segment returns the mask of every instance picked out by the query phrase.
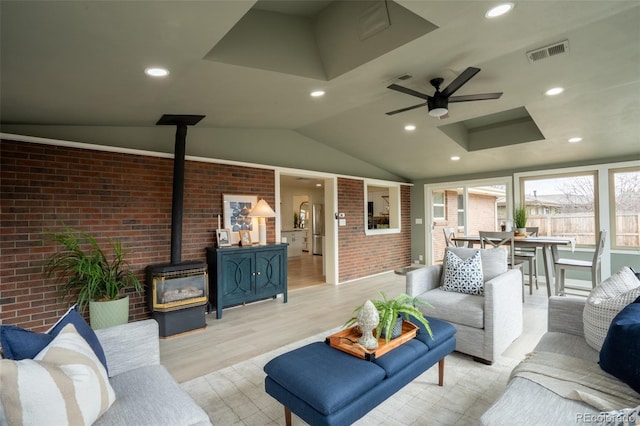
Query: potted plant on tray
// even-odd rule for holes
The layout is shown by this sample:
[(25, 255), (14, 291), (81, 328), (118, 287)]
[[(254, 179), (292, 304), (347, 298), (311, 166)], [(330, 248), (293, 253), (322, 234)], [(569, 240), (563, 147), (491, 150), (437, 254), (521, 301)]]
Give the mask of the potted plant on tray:
[[(429, 303), (416, 297), (412, 297), (404, 293), (392, 299), (388, 299), (384, 292), (380, 292), (381, 300), (371, 300), (379, 315), (379, 324), (376, 330), (376, 340), (383, 336), (387, 344), (392, 339), (398, 337), (402, 332), (402, 314), (408, 317), (411, 316), (423, 324), (430, 336), (433, 337), (428, 321), (417, 307), (418, 305), (431, 306)], [(362, 309), (364, 305), (360, 305), (353, 311), (357, 314), (345, 323), (345, 328), (352, 326), (358, 322), (357, 313)]]
[(73, 299), (77, 302), (80, 312), (84, 311), (88, 304), (90, 315), (91, 328), (98, 329), (128, 322), (129, 308), (129, 296), (124, 294), (125, 289), (132, 288), (139, 294), (143, 289), (139, 281), (132, 271), (128, 269), (128, 263), (125, 259), (125, 254), (120, 241), (110, 241), (112, 253), (110, 259), (104, 252), (94, 237), (84, 232), (76, 230), (64, 225), (64, 230), (60, 232), (52, 232), (48, 233), (52, 240), (63, 246), (62, 250), (56, 251), (45, 264), (45, 271), (48, 277), (55, 277), (61, 285), (59, 291), (62, 298)]
[(525, 207), (514, 207), (514, 225), (518, 234), (526, 237), (526, 231), (527, 213)]

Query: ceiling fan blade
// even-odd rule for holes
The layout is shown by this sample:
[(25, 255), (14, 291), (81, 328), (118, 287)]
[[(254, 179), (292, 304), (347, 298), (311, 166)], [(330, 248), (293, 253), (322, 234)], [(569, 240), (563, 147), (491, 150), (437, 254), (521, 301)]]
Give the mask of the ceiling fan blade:
[(400, 86), (396, 84), (392, 84), (387, 87), (387, 88), (407, 94), (427, 100), (428, 100), (430, 96), (402, 86)]
[(469, 80), (479, 72), (480, 72), (480, 68), (469, 67), (464, 71), (455, 79), (443, 90), (441, 92), (442, 95), (448, 97), (454, 93)]
[(389, 112), (386, 113), (386, 115), (392, 115), (407, 111), (418, 108), (424, 106), (426, 106), (426, 102), (425, 104), (424, 102), (419, 104), (404, 108)]
[(459, 102), (474, 101), (485, 100), (498, 99), (502, 96), (503, 92), (498, 92), (494, 93), (478, 94), (473, 95), (453, 96), (449, 98), (449, 102)]

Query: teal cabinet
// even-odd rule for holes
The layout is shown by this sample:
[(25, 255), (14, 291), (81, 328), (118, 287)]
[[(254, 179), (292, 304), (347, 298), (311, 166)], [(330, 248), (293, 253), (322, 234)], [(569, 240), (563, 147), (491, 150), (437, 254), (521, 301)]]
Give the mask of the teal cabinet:
[(207, 259), (209, 270), (210, 300), (211, 306), (215, 306), (217, 319), (222, 318), (222, 308), (268, 298), (283, 294), (283, 302), (287, 303), (287, 244), (272, 244), (274, 245), (238, 247), (207, 248)]

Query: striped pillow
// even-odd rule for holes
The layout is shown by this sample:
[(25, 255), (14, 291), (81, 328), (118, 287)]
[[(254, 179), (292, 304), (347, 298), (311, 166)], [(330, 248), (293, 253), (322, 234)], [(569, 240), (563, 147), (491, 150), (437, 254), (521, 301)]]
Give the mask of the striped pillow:
[(590, 346), (599, 351), (601, 348), (613, 319), (620, 311), (640, 296), (640, 282), (636, 277), (633, 271), (627, 267), (623, 268), (605, 280), (593, 289), (587, 299), (583, 312), (583, 323), (585, 339)]
[(81, 424), (90, 425), (112, 405), (115, 400), (115, 394), (107, 378), (106, 370), (84, 338), (78, 334), (72, 323), (63, 328), (53, 341), (38, 354), (34, 360), (26, 359), (18, 361), (10, 360), (0, 360), (0, 395), (8, 424)]

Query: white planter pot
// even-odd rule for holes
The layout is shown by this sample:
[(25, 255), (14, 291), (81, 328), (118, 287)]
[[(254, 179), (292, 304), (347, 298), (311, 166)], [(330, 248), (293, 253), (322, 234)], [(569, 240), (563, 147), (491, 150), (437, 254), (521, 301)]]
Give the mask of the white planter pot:
[(89, 301), (89, 308), (90, 322), (92, 329), (99, 329), (127, 323), (129, 315), (129, 296), (124, 296), (126, 297), (117, 300), (101, 302), (95, 301)]

